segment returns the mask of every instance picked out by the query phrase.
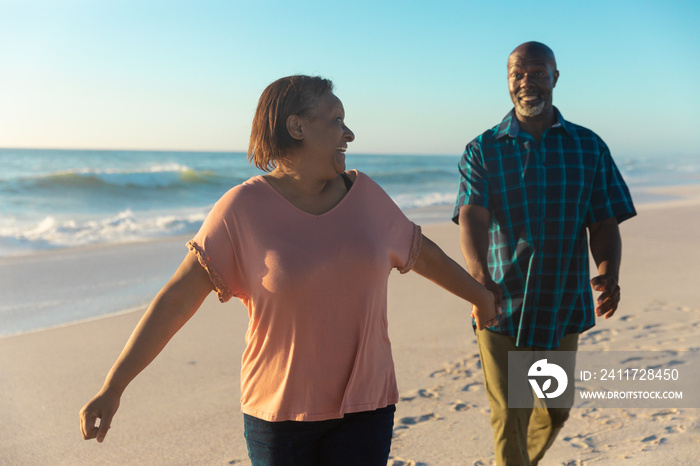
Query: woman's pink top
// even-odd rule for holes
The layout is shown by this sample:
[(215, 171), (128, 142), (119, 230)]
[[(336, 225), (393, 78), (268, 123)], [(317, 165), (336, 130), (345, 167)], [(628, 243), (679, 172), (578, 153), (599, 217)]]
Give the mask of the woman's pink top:
[(242, 412), (267, 421), (313, 421), (340, 418), (346, 413), (374, 410), (398, 402), (398, 394), (387, 324), (387, 281), (392, 267), (404, 273), (411, 269), (418, 255), (422, 236), (420, 227), (410, 222), (387, 194), (368, 176), (358, 171), (355, 183), (339, 204), (324, 214), (314, 215), (301, 211), (283, 197), (260, 175), (228, 191), (215, 205), (197, 234), (188, 245), (208, 272), (222, 303), (236, 295), (247, 307), (250, 319), (241, 369)]

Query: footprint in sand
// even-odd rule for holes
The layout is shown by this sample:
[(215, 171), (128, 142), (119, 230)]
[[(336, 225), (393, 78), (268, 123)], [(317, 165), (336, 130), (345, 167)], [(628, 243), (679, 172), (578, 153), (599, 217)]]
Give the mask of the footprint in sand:
[(665, 341), (668, 343), (684, 343), (688, 340), (686, 338), (680, 337), (676, 337), (674, 338), (670, 338)]
[(685, 362), (684, 361), (676, 360), (672, 360), (666, 363), (665, 363), (648, 366), (647, 365), (647, 369), (654, 370), (665, 368), (673, 366), (685, 364)]
[(641, 440), (641, 444), (646, 444), (642, 447), (641, 451), (649, 451), (654, 449), (658, 446), (667, 443), (666, 437), (660, 437), (660, 438), (655, 435), (651, 435)]
[(619, 332), (618, 330), (610, 329), (602, 329), (598, 330), (588, 331), (583, 334), (581, 338), (581, 342), (585, 344), (590, 344), (588, 343), (597, 344), (607, 342), (609, 342), (613, 336), (617, 335)]
[(482, 382), (474, 382), (463, 386), (462, 391), (472, 392), (480, 390), (482, 386)]
[(443, 386), (436, 386), (430, 389), (419, 389), (409, 392), (404, 395), (400, 396), (400, 401), (410, 402), (417, 398), (432, 399), (438, 399), (440, 394), (440, 390), (442, 390)]
[(638, 416), (637, 415), (628, 411), (623, 410), (612, 414), (604, 409), (602, 410), (598, 408), (586, 408), (579, 413), (573, 415), (586, 420), (596, 421), (600, 426), (612, 426), (616, 428), (624, 425), (625, 420), (634, 419)]
[(450, 367), (452, 368), (447, 368), (432, 372), (430, 375), (431, 378), (452, 376), (452, 380), (456, 380), (462, 377), (470, 377), (472, 373), (468, 370), (460, 370), (456, 367)]
[(427, 463), (412, 461), (414, 460), (407, 460), (400, 458), (394, 458), (390, 457), (387, 463), (387, 466), (428, 466)]
[(412, 426), (424, 422), (432, 420), (438, 420), (443, 419), (434, 413), (429, 413), (420, 416), (410, 417), (404, 417), (399, 420), (399, 423), (404, 426)]
[(461, 378), (469, 378), (473, 376), (473, 371), (479, 371), (481, 367), (480, 357), (477, 352), (469, 357), (457, 362), (450, 363), (446, 363), (443, 369), (435, 371), (430, 374), (430, 378), (452, 376), (452, 380), (457, 380)]
[(653, 300), (651, 304), (643, 310), (646, 312), (650, 311), (654, 312), (663, 310), (668, 304), (666, 301), (658, 300)]
[(578, 415), (579, 418), (598, 420), (608, 418), (609, 416), (597, 408), (587, 408), (583, 410)]
[(582, 434), (574, 436), (566, 436), (563, 440), (568, 443), (575, 448), (585, 449), (586, 448), (592, 449), (595, 448), (595, 444), (593, 438), (589, 436)]
[(657, 418), (663, 418), (665, 419), (660, 419), (665, 422), (667, 417), (671, 416), (675, 416), (681, 413), (678, 409), (665, 409), (652, 414), (651, 416), (652, 420), (657, 420)]
[(677, 426), (668, 426), (664, 428), (667, 433), (672, 434), (676, 434), (685, 432), (687, 430), (685, 426), (679, 425)]
[(435, 420), (441, 420), (441, 417), (434, 413), (429, 413), (424, 415), (416, 416), (409, 416), (399, 419), (393, 430), (393, 434), (395, 438), (401, 437), (404, 432), (402, 432), (424, 422)]
[(621, 364), (626, 364), (631, 362), (640, 361), (643, 359), (640, 357), (631, 357), (621, 361)]
[(454, 411), (460, 412), (468, 410), (472, 408), (475, 408), (479, 406), (475, 404), (469, 404), (462, 402), (459, 400), (456, 401), (449, 404), (450, 408)]

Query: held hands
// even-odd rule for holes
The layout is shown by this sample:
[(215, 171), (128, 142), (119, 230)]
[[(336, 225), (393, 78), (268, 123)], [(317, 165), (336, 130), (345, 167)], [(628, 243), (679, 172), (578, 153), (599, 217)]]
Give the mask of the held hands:
[(501, 302), (502, 298), (502, 292), (500, 288), (496, 283), (489, 279), (483, 284), (485, 289), (485, 295), (488, 295), (483, 304), (478, 303), (474, 303), (471, 316), (475, 321), (476, 325), (479, 330), (483, 330), (484, 328), (499, 325), (500, 318), (502, 314)]
[[(120, 395), (119, 395), (108, 390), (104, 390), (99, 393), (86, 405), (80, 410), (81, 433), (85, 440), (96, 438), (97, 442), (101, 443), (104, 439), (110, 427), (112, 419), (118, 408), (120, 403)], [(95, 425), (98, 418), (101, 420), (99, 426)]]
[(495, 326), (499, 325), (500, 321), (500, 317), (502, 314), (502, 310), (500, 307), (496, 308), (494, 307), (492, 311), (487, 311), (474, 305), (470, 316), (475, 319), (476, 326), (480, 331), (487, 327)]
[(489, 277), (480, 276), (475, 278), (483, 285), (490, 296), (485, 302), (485, 304), (474, 303), (471, 316), (475, 321), (477, 328), (481, 330), (487, 327), (496, 326), (499, 324), (502, 313), (501, 303), (502, 301), (502, 291), (498, 285)]
[(620, 288), (615, 278), (608, 275), (602, 275), (595, 277), (590, 281), (592, 289), (595, 291), (603, 291), (596, 301), (596, 305), (595, 312), (597, 317), (604, 316), (605, 320), (613, 316), (618, 306), (620, 299)]

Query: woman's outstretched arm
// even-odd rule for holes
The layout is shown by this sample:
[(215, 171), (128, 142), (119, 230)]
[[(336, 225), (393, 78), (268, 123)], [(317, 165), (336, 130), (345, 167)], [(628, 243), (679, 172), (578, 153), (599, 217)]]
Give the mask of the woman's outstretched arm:
[(428, 279), (459, 297), (470, 302), (474, 305), (473, 316), (479, 329), (493, 325), (497, 322), (496, 316), (497, 312), (493, 293), (475, 280), (471, 275), (452, 259), (438, 246), (427, 237), (423, 236), (419, 256), (412, 270)]
[[(150, 364), (175, 334), (196, 312), (206, 297), (214, 288), (205, 269), (199, 263), (195, 253), (189, 252), (174, 275), (158, 294), (136, 327), (117, 360), (108, 374), (101, 390), (80, 412), (81, 429), (84, 440), (96, 438), (99, 443), (103, 441), (111, 424), (112, 419), (119, 406), (121, 395), (129, 383), (145, 368)], [(101, 423), (96, 427), (96, 422), (99, 417)]]

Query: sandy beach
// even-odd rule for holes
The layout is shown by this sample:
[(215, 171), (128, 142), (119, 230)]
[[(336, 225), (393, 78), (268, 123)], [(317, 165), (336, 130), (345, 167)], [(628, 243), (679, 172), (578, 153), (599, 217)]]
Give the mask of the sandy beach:
[[(96, 391), (145, 308), (53, 329), (0, 338), (0, 464), (42, 465), (123, 464), (248, 464), (239, 403), (239, 370), (248, 320), (245, 308), (237, 300), (221, 305), (213, 294), (158, 358), (127, 390), (104, 444), (82, 441), (77, 413)], [(389, 297), (389, 324), (401, 397), (396, 416), (390, 465), (488, 465), (493, 463), (492, 434), (476, 344), (469, 320), (469, 306), (415, 274), (391, 273)], [(579, 351), (598, 351), (615, 365), (618, 351), (668, 351), (663, 367), (697, 368), (700, 354), (700, 283), (695, 270), (700, 259), (700, 187), (665, 188), (657, 193), (679, 197), (676, 201), (637, 206), (640, 215), (620, 225), (623, 239), (622, 302), (617, 314), (582, 335)], [(696, 408), (596, 408), (577, 406), (542, 465), (613, 465), (625, 460), (632, 464), (695, 464), (700, 446), (700, 410)], [(145, 266), (148, 256), (134, 252), (137, 244), (73, 250), (34, 256), (26, 261), (16, 258), (0, 259), (0, 275), (7, 277), (17, 267), (27, 280), (51, 265), (66, 284), (55, 290), (45, 283), (29, 282), (22, 293), (59, 293), (72, 284), (71, 292), (80, 293), (79, 281), (92, 276), (97, 287), (100, 277), (83, 259), (98, 253), (108, 261), (129, 256), (134, 266)], [(449, 223), (426, 224), (423, 231), (461, 264), (457, 226)], [(164, 275), (168, 276), (185, 253), (184, 241), (164, 240), (146, 249), (178, 254)], [(120, 265), (128, 277), (128, 266)]]

